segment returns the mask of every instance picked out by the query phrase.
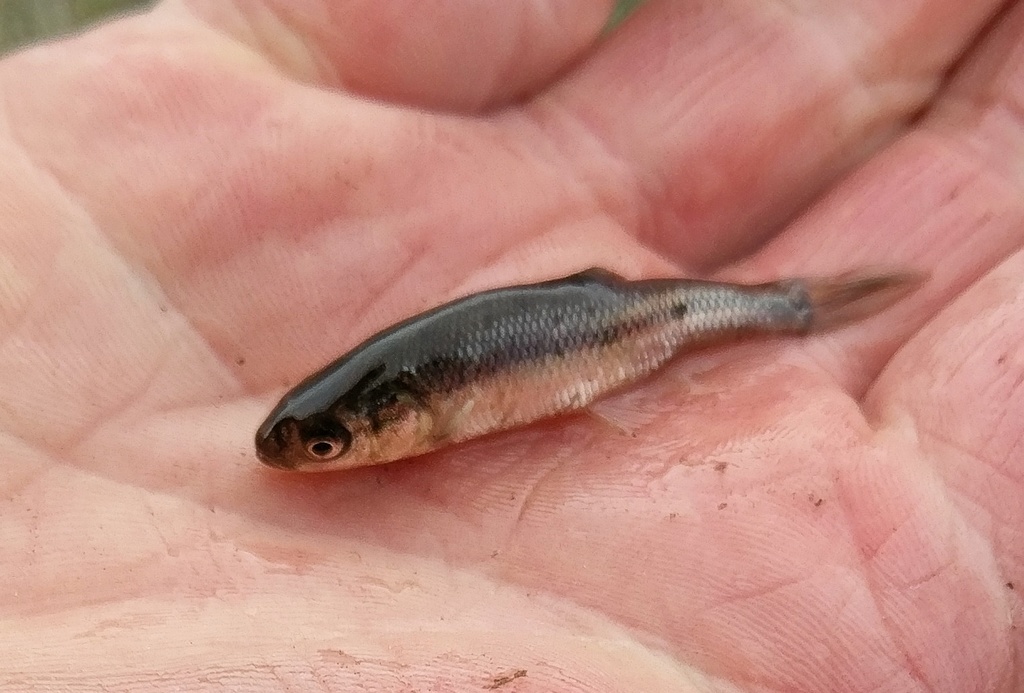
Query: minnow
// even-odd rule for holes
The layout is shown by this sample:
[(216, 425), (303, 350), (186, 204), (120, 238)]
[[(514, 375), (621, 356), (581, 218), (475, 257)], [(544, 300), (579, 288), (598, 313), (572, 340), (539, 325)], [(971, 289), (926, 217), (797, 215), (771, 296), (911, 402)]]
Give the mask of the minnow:
[(755, 336), (808, 334), (842, 326), (882, 311), (913, 290), (924, 277), (915, 273), (851, 274), (830, 278), (785, 280), (753, 285), (674, 279), (628, 280), (607, 270), (594, 268), (560, 279), (481, 292), (422, 313), (381, 332), (312, 375), (288, 392), (259, 428), (255, 440), (258, 459), (270, 466), (286, 470), (325, 471), (387, 463), (583, 408), (600, 397), (644, 378), (683, 352)]

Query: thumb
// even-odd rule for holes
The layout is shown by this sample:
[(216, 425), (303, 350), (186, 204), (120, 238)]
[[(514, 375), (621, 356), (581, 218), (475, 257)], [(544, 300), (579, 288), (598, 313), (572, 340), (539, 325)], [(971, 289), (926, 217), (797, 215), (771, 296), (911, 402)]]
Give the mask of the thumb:
[(250, 45), (299, 78), (370, 97), (428, 108), (472, 111), (505, 103), (539, 88), (580, 55), (596, 39), (612, 14), (614, 0), (529, 0), (424, 2), (420, 0), (264, 0), (260, 2), (225, 3), (218, 0), (186, 0), (174, 9), (184, 8), (212, 27)]

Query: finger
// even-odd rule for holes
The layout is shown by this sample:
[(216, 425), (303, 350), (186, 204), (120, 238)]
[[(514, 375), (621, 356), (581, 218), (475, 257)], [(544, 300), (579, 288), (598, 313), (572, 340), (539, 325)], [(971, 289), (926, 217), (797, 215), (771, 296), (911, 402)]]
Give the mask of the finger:
[[(6, 587), (0, 593), (0, 647), (13, 654), (0, 663), (3, 677), (21, 690), (102, 689), (116, 679), (131, 679), (133, 690), (204, 690), (211, 679), (232, 681), (231, 690), (268, 690), (286, 681), (298, 689), (329, 685), (332, 690), (364, 690), (368, 680), (386, 689), (435, 690), (441, 680), (460, 690), (486, 690), (523, 676), (549, 690), (602, 690), (669, 691), (682, 675), (700, 681), (700, 675), (636, 642), (631, 634), (593, 612), (566, 604), (557, 606), (474, 571), (458, 571), (438, 560), (422, 560), (306, 527), (283, 531), (246, 516), (246, 509), (268, 505), (250, 496), (233, 513), (214, 497), (200, 502), (186, 485), (163, 486), (169, 493), (149, 493), (143, 459), (153, 459), (153, 448), (136, 457), (114, 447), (110, 476), (75, 469), (1, 433), (4, 464), (0, 471), (3, 553), (0, 576)], [(182, 446), (180, 436), (176, 448), (199, 452), (193, 440)], [(213, 472), (210, 480), (220, 484), (223, 475)], [(279, 613), (278, 619), (252, 616)]]
[[(938, 494), (953, 509), (955, 520), (942, 541), (965, 537), (975, 549), (967, 562), (957, 568), (965, 576), (970, 575), (985, 588), (987, 603), (999, 612), (999, 651), (1013, 653), (1011, 662), (1019, 672), (1022, 662), (1019, 632), (1024, 621), (1024, 603), (1020, 596), (1020, 577), (1024, 572), (1024, 449), (1024, 359), (1020, 347), (1024, 334), (1024, 252), (1018, 251), (968, 289), (921, 331), (894, 359), (869, 392), (866, 405), (884, 427), (888, 439), (901, 446), (910, 455), (920, 455), (929, 461), (928, 468), (859, 475), (868, 493), (864, 493), (860, 516), (866, 519), (877, 514), (879, 507), (895, 500), (884, 482), (887, 475), (937, 476)], [(875, 543), (900, 541), (901, 531), (865, 522), (857, 529)], [(872, 566), (879, 577), (893, 574), (900, 557), (890, 553)], [(894, 597), (878, 604), (885, 610), (897, 608), (899, 590), (887, 590)], [(901, 501), (901, 512), (915, 512)]]
[(1012, 114), (1020, 107), (1024, 84), (1024, 65), (1014, 57), (1024, 35), (1024, 11), (1019, 6), (1006, 16), (966, 61), (917, 126), (869, 162), (741, 268), (740, 275), (828, 273), (869, 265), (908, 266), (931, 271), (931, 278), (919, 292), (883, 314), (849, 330), (814, 341), (806, 353), (853, 395), (862, 394), (894, 351), (952, 299), (1024, 243), (1024, 205), (1020, 193), (1024, 178), (1019, 162), (1024, 151), (1024, 134)]
[[(115, 25), (65, 44), (15, 56), (0, 66), (0, 86), (20, 96), (7, 103), (8, 130), (93, 222), (97, 236), (163, 289), (171, 302), (231, 369), (253, 387), (284, 386), (377, 328), (460, 294), (498, 285), (544, 278), (599, 263), (628, 271), (650, 261), (615, 221), (592, 205), (592, 196), (564, 167), (564, 158), (536, 136), (536, 128), (512, 117), (494, 123), (398, 109), (313, 90), (272, 73), (204, 34), (151, 15)], [(84, 106), (68, 111), (69, 98)]]
[[(81, 485), (80, 495), (69, 499), (38, 483), (34, 504), (20, 504), (4, 517), (5, 558), (0, 570), (8, 587), (0, 596), (3, 615), (0, 643), (6, 653), (0, 672), (21, 691), (70, 690), (109, 690), (113, 681), (132, 681), (124, 690), (181, 691), (231, 690), (430, 691), (494, 691), (520, 679), (545, 691), (711, 691), (717, 688), (698, 673), (638, 642), (629, 633), (595, 613), (495, 583), (485, 576), (311, 531), (281, 532), (212, 507), (201, 508), (173, 497), (151, 496), (88, 475), (72, 473), (68, 480)], [(14, 529), (15, 516), (32, 518)], [(680, 680), (694, 685), (681, 690)]]
[(247, 3), (226, 3), (207, 0), (187, 0), (187, 8), (219, 31), (224, 31), (252, 47), (286, 71), (305, 80), (366, 96), (425, 107), (469, 111), (509, 102), (539, 87), (565, 68), (593, 43), (612, 13), (614, 0), (518, 0), (514, 2), (484, 3), (469, 0), (441, 3), (424, 3), (413, 0), (349, 0), (345, 2), (276, 0)]
[[(935, 0), (879, 10), (878, 2), (803, 2), (797, 12), (790, 3), (683, 3), (665, 0), (645, 4), (594, 56), (537, 105), (537, 115), (557, 140), (576, 142), (583, 133), (600, 144), (605, 157), (579, 156), (579, 167), (628, 227), (637, 227), (641, 239), (689, 267), (708, 267), (753, 249), (844, 172), (891, 139), (934, 94), (949, 67), (1001, 3), (996, 0), (966, 4), (953, 0)], [(609, 162), (625, 162), (633, 176), (615, 179)]]

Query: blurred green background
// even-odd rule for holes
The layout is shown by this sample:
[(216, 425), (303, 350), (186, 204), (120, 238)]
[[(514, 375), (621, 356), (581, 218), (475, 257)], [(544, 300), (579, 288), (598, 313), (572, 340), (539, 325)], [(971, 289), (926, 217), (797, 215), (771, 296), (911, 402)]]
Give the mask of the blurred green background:
[(33, 41), (70, 32), (113, 15), (145, 7), (151, 4), (153, 0), (0, 0), (0, 55)]
[[(152, 4), (154, 0), (0, 0), (0, 55), (33, 41), (68, 33), (116, 14), (139, 9)], [(644, 0), (619, 0), (609, 24), (613, 26)]]

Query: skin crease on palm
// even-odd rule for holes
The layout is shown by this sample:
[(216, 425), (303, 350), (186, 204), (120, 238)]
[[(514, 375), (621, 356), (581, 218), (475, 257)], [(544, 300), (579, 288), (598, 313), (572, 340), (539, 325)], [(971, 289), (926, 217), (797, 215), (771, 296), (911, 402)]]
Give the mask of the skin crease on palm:
[[(0, 676), (17, 690), (364, 691), (1018, 691), (1024, 683), (1024, 253), (1024, 3), (961, 0), (752, 2), (649, 1), (610, 34), (601, 34), (612, 4), (583, 0), (508, 3), (290, 0), (235, 3), (174, 1), (73, 38), (26, 50), (0, 61), (0, 548)], [(286, 387), (386, 324), (475, 290), (563, 275), (595, 264), (635, 277), (670, 275), (760, 280), (883, 265), (930, 269), (930, 283), (891, 311), (828, 336), (736, 346), (688, 358), (595, 408), (622, 432), (584, 415), (569, 417), (393, 465), (325, 475), (289, 475), (261, 467), (252, 453), (252, 432)]]

